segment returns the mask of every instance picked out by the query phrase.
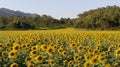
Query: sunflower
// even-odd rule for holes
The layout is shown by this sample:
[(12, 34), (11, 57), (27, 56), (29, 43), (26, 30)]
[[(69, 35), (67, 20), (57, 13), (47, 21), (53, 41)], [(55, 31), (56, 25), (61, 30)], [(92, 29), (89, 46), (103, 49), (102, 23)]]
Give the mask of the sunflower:
[(10, 44), (8, 43), (4, 45), (7, 47), (10, 47)]
[(95, 49), (99, 50), (101, 46), (102, 45), (98, 44)]
[(66, 51), (63, 51), (62, 54), (64, 56), (66, 56), (67, 52), (66, 54)]
[(50, 59), (49, 62), (49, 63), (52, 67), (55, 63), (55, 60)]
[(120, 48), (117, 49), (117, 51), (116, 49), (114, 53), (116, 57), (119, 56), (120, 56)]
[(86, 46), (83, 46), (82, 50), (84, 51), (88, 48)]
[(119, 67), (118, 63), (114, 63), (114, 67)]
[(34, 67), (34, 64), (28, 64), (27, 67)]
[(112, 46), (111, 45), (108, 49), (108, 51), (110, 51), (115, 47)]
[(8, 58), (16, 58), (17, 56), (17, 52), (16, 51), (12, 51), (8, 53)]
[(105, 52), (104, 52), (99, 55), (101, 56), (105, 56)]
[(3, 51), (2, 53), (2, 57), (3, 56), (7, 55), (7, 51)]
[(105, 67), (111, 67), (111, 65), (110, 64), (106, 64)]
[(37, 63), (39, 63), (43, 61), (44, 59), (44, 57), (40, 55), (38, 57), (37, 55), (34, 59), (34, 62)]
[(37, 50), (32, 50), (31, 52), (30, 50), (30, 55), (33, 56), (35, 56), (37, 54)]
[(93, 49), (91, 47), (88, 51), (88, 53), (93, 53)]
[(93, 54), (96, 54), (94, 55), (98, 54), (98, 50), (95, 49), (93, 52)]
[(83, 47), (84, 46), (80, 45), (77, 47), (78, 52), (82, 51)]
[(73, 64), (73, 60), (70, 60), (68, 63), (68, 65), (72, 65)]
[(2, 50), (3, 46), (0, 42), (0, 50)]
[(99, 48), (98, 46), (94, 49), (99, 50), (100, 50), (100, 46)]
[(75, 60), (72, 60), (72, 63), (73, 65), (77, 63), (76, 62)]
[(87, 54), (84, 54), (84, 58), (87, 60), (91, 59), (89, 58), (91, 57)]
[(62, 48), (59, 48), (58, 51), (59, 54), (62, 54), (63, 50)]
[(74, 58), (73, 56), (74, 60), (76, 60), (80, 57), (79, 56), (78, 54), (74, 54)]
[(31, 45), (27, 43), (26, 45), (25, 43), (27, 49), (28, 48), (31, 46)]
[(26, 44), (23, 44), (21, 45), (22, 49), (26, 49), (27, 48)]
[(18, 64), (17, 63), (13, 63), (9, 66), (12, 67), (18, 67)]
[(32, 57), (29, 56), (25, 58), (25, 62), (31, 62), (32, 61)]
[(105, 62), (107, 59), (103, 56), (99, 56), (98, 61), (101, 62)]
[(19, 44), (15, 44), (14, 46), (13, 44), (13, 49), (14, 51), (18, 51), (20, 49), (20, 45)]
[(55, 45), (53, 45), (53, 48), (56, 49), (58, 47)]
[(36, 46), (32, 46), (31, 50), (37, 50)]
[(120, 44), (118, 44), (117, 47), (120, 48)]
[(41, 45), (41, 49), (44, 51), (47, 50), (48, 46), (47, 48), (47, 45), (43, 44), (45, 45)]
[(60, 40), (58, 39), (57, 38), (56, 43), (60, 43)]
[(90, 61), (89, 63), (88, 61), (84, 63), (84, 67), (91, 67)]
[(64, 65), (67, 65), (68, 63), (67, 59), (66, 61), (65, 59), (63, 62)]
[(98, 58), (97, 57), (93, 57), (90, 61), (91, 64), (96, 64), (98, 62)]
[(70, 47), (73, 48), (77, 46), (78, 45), (74, 42), (70, 44)]
[(41, 50), (41, 46), (37, 45), (35, 46), (36, 48), (36, 50)]
[(46, 50), (46, 53), (48, 53), (48, 55), (52, 56), (55, 51), (54, 48), (50, 47)]
[(78, 62), (80, 62), (82, 58), (82, 56), (79, 56), (77, 59)]

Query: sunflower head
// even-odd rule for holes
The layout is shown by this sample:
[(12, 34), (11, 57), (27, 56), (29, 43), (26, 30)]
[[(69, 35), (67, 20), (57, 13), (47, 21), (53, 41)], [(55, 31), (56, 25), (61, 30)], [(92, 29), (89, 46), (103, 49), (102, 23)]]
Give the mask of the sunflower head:
[(116, 49), (118, 50), (115, 50), (114, 54), (116, 55), (117, 56), (115, 57), (120, 56), (120, 48)]
[(47, 48), (47, 45), (43, 44), (45, 45), (41, 45), (41, 49), (44, 51), (47, 50), (48, 46)]
[(90, 58), (89, 54), (84, 54), (84, 58), (87, 60), (91, 59)]
[(70, 45), (71, 48), (73, 48), (77, 46), (78, 45), (74, 42), (73, 41)]
[(27, 67), (34, 67), (34, 64), (28, 64)]
[(88, 51), (89, 53), (93, 53), (93, 49), (91, 47)]
[(51, 66), (55, 64), (55, 60), (51, 59), (50, 58), (49, 63)]
[(70, 65), (74, 64), (73, 63), (73, 60), (71, 60), (67, 63)]
[(12, 51), (8, 53), (8, 58), (16, 58), (17, 56), (17, 52), (16, 51)]
[(25, 62), (31, 62), (32, 61), (32, 57), (28, 56), (30, 57), (26, 57), (25, 60)]
[(62, 54), (63, 50), (64, 49), (60, 48), (58, 49), (58, 53)]
[(88, 61), (84, 63), (84, 67), (91, 67), (90, 61), (89, 63)]
[(105, 67), (111, 67), (111, 65), (110, 64), (106, 64)]
[(4, 56), (8, 54), (6, 53), (8, 52), (4, 51), (2, 52), (2, 56)]
[(74, 55), (74, 60), (77, 60), (79, 57), (79, 55), (77, 54)]
[(82, 51), (83, 47), (84, 46), (80, 45), (77, 47), (78, 52)]
[(98, 54), (98, 50), (95, 49), (93, 52), (93, 54), (96, 54), (94, 55)]
[(63, 62), (64, 65), (67, 65), (68, 63), (67, 59), (66, 61), (65, 59)]
[(33, 56), (35, 56), (37, 54), (37, 50), (32, 50), (31, 52), (30, 50), (30, 55)]
[(14, 44), (13, 46), (13, 50), (16, 51), (18, 51), (20, 49), (20, 45), (18, 44)]
[(46, 51), (46, 54), (47, 52), (49, 56), (52, 56), (55, 51), (53, 47), (49, 47)]
[(34, 59), (34, 62), (37, 63), (39, 63), (43, 61), (44, 59), (44, 57), (40, 55), (38, 57), (37, 55)]
[(114, 63), (114, 67), (119, 67), (119, 64), (118, 63)]
[(0, 45), (0, 51), (3, 47), (2, 43), (1, 42)]
[(10, 47), (11, 46), (10, 43), (5, 44), (6, 47)]
[(31, 50), (37, 50), (36, 46), (32, 46)]
[(28, 43), (24, 45), (26, 45), (26, 48), (30, 47), (32, 45)]
[(101, 53), (100, 52), (100, 56), (105, 56), (105, 52)]
[(63, 51), (62, 54), (64, 56), (66, 56), (67, 52), (66, 54), (66, 51)]
[(18, 67), (18, 64), (17, 63), (13, 63), (9, 66), (12, 67)]
[(93, 57), (90, 61), (91, 64), (96, 64), (98, 62), (98, 58), (97, 57)]
[(27, 47), (26, 44), (22, 44), (21, 48), (24, 49), (28, 48)]
[(103, 56), (99, 56), (98, 61), (101, 62), (105, 62), (106, 60), (107, 59)]

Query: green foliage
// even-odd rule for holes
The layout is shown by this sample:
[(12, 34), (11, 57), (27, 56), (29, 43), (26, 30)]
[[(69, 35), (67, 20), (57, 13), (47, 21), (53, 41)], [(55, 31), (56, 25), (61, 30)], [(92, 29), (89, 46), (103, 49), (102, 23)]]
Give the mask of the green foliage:
[(66, 21), (68, 20), (62, 20), (65, 18), (58, 20), (59, 19), (54, 19), (53, 17), (45, 15), (41, 15), (43, 16), (32, 17), (20, 16), (1, 16), (0, 19), (0, 29), (3, 30), (16, 30), (20, 29), (18, 30), (22, 29), (20, 30), (29, 29), (49, 29), (62, 28), (66, 27)]
[(112, 28), (117, 29), (119, 29), (120, 25), (120, 7), (116, 6), (106, 6), (108, 7), (104, 7), (93, 10), (87, 11), (82, 14), (79, 14), (77, 19), (75, 23), (74, 22), (74, 27), (79, 28), (95, 29), (102, 29), (100, 30), (109, 29), (114, 29)]
[(78, 14), (78, 18), (71, 19), (69, 18), (64, 18), (56, 19), (50, 16), (45, 15), (39, 16), (39, 15), (35, 17), (23, 16), (0, 16), (0, 29), (3, 30), (26, 30), (30, 29), (34, 30), (49, 29), (57, 29), (69, 27), (82, 28), (86, 29), (99, 30), (120, 30), (120, 7), (116, 6), (106, 6), (108, 7), (104, 7), (88, 11), (86, 11), (82, 14)]

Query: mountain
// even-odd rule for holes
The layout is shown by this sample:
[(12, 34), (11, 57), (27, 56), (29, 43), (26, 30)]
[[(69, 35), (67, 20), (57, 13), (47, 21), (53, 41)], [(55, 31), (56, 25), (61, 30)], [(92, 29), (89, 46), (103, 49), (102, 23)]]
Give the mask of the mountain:
[(25, 13), (21, 11), (15, 11), (10, 9), (4, 8), (0, 8), (0, 16), (22, 16), (35, 17), (39, 15), (37, 14)]

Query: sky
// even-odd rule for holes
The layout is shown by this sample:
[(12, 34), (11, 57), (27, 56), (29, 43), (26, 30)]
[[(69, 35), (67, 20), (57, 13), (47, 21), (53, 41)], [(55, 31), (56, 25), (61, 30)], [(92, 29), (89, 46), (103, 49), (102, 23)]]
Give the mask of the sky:
[(82, 12), (87, 11), (93, 9), (97, 9), (95, 8), (110, 6), (115, 5), (120, 6), (120, 0), (0, 0), (0, 8), (7, 8), (9, 9), (22, 11), (28, 13), (36, 13), (40, 15), (46, 14), (58, 19), (62, 17), (66, 18), (70, 17), (68, 18), (76, 18), (79, 13), (84, 13)]

